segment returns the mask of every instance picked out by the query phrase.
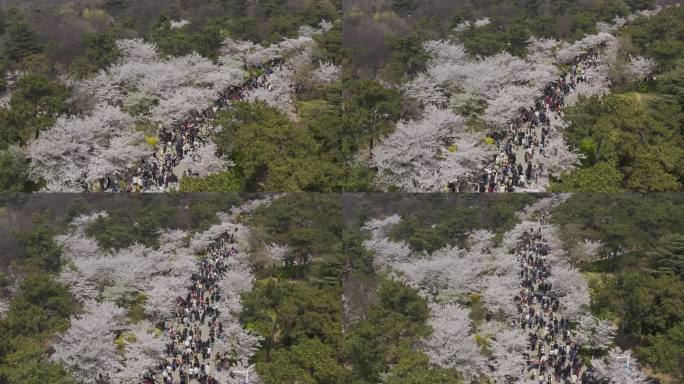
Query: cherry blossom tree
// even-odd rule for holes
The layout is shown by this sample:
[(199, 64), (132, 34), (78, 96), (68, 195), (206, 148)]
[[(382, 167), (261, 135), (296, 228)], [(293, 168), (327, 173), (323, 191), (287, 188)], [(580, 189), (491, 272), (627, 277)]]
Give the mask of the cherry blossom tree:
[(571, 266), (565, 262), (556, 263), (551, 266), (551, 275), (548, 281), (552, 284), (552, 288), (558, 292), (562, 298), (560, 312), (570, 319), (577, 318), (589, 304), (590, 299), (588, 286), (586, 281), (579, 270)]
[(169, 316), (176, 306), (176, 298), (182, 294), (188, 285), (188, 280), (187, 276), (182, 277), (170, 276), (155, 276), (149, 282), (150, 289), (144, 291), (146, 298), (144, 307), (146, 313), (154, 319), (161, 320)]
[(401, 217), (397, 214), (381, 219), (373, 219), (367, 222), (363, 228), (371, 233), (371, 238), (364, 241), (363, 246), (374, 253), (374, 263), (381, 267), (387, 267), (393, 264), (394, 260), (406, 260), (412, 252), (409, 246), (404, 242), (396, 242), (392, 241), (387, 238), (388, 233), (391, 227), (401, 221)]
[(581, 243), (584, 254), (593, 259), (597, 259), (600, 251), (604, 247), (603, 243), (599, 240), (583, 239), (585, 240)]
[(4, 299), (0, 299), (0, 318), (1, 320), (8, 311), (9, 313), (10, 306), (9, 302)]
[(527, 55), (527, 60), (534, 62), (552, 65), (555, 61), (555, 49), (559, 46), (560, 42), (554, 39), (550, 39), (531, 37), (528, 42)]
[(276, 69), (273, 74), (269, 75), (267, 87), (258, 87), (253, 89), (246, 93), (245, 100), (252, 101), (260, 100), (284, 113), (290, 112), (292, 108), (292, 99), (291, 95), (293, 91), (294, 77), (294, 70), (284, 66), (282, 69)]
[(83, 182), (91, 182), (98, 178), (113, 174), (132, 165), (149, 151), (141, 133), (134, 130), (133, 119), (118, 108), (100, 104), (93, 113), (82, 117), (60, 117), (52, 128), (43, 133), (38, 139), (28, 143), (27, 152), (31, 160), (31, 172), (34, 178), (47, 180), (46, 191), (67, 191), (74, 192), (83, 191)]
[(115, 330), (124, 326), (125, 310), (108, 301), (99, 302), (86, 302), (86, 314), (71, 318), (71, 326), (64, 334), (60, 335), (57, 343), (53, 346), (55, 351), (51, 356), (52, 360), (60, 363), (71, 372), (78, 381), (84, 383), (95, 383), (99, 374), (106, 376), (113, 372), (117, 372), (123, 369), (114, 343), (115, 335)]
[(527, 108), (532, 105), (539, 96), (539, 92), (537, 88), (530, 86), (518, 86), (510, 85), (501, 89), (497, 97), (489, 101), (485, 114), (485, 119), (493, 125), (504, 129), (508, 124), (512, 117), (519, 113), (522, 108)]
[(283, 264), (288, 257), (290, 251), (289, 246), (273, 243), (266, 246), (265, 250), (269, 260), (273, 262), (274, 264), (279, 266)]
[(417, 121), (399, 122), (394, 132), (382, 139), (374, 152), (374, 156), (371, 161), (379, 170), (379, 183), (399, 186), (402, 191), (441, 191), (448, 183), (456, 180), (479, 168), (482, 163), (488, 158), (494, 147), (488, 147), (477, 135), (466, 130), (463, 118), (450, 111), (433, 107), (427, 107), (423, 119)]
[(213, 141), (209, 141), (208, 143), (199, 146), (191, 153), (182, 159), (176, 169), (177, 173), (183, 174), (179, 170), (188, 170), (195, 174), (203, 177), (223, 171), (234, 165), (232, 162), (221, 157), (217, 156), (217, 147)]
[(183, 27), (191, 24), (191, 22), (185, 19), (182, 19), (178, 20), (172, 20), (170, 23), (170, 28), (173, 29), (179, 29)]
[(339, 80), (342, 74), (342, 68), (334, 63), (325, 62), (320, 62), (318, 67), (312, 73), (313, 78), (317, 81), (321, 83), (331, 83), (335, 82)]
[(574, 331), (576, 340), (582, 347), (593, 349), (607, 349), (614, 339), (617, 329), (611, 321), (605, 320), (601, 320), (591, 315), (586, 315), (579, 318), (577, 326)]
[(523, 355), (526, 351), (527, 339), (525, 334), (518, 328), (504, 328), (502, 329), (496, 329), (493, 333), (493, 339), (491, 342), (491, 349), (494, 360), (492, 364), (493, 370), (490, 375), (495, 378), (498, 382), (508, 382), (508, 380), (521, 378), (526, 375), (525, 371), (526, 363)]
[(417, 76), (407, 83), (403, 85), (403, 90), (405, 94), (421, 103), (423, 107), (431, 106), (444, 107), (448, 101), (444, 91), (436, 81), (425, 73), (419, 73)]
[[(494, 313), (502, 313), (508, 316), (513, 316), (517, 314), (517, 307), (515, 303), (514, 298), (521, 288), (520, 280), (517, 274), (517, 270), (510, 270), (506, 271), (499, 270), (498, 273), (486, 277), (483, 285), (486, 287), (482, 292), (482, 296), (488, 309)], [(515, 258), (512, 254), (509, 256)]]
[(233, 233), (239, 226), (231, 222), (224, 220), (217, 224), (211, 226), (205, 231), (193, 235), (191, 239), (189, 248), (195, 253), (200, 253), (206, 250), (213, 244), (215, 244), (216, 240), (224, 233)]
[(603, 32), (598, 32), (600, 33), (585, 36), (585, 37), (571, 44), (565, 43), (560, 46), (556, 53), (556, 58), (560, 64), (568, 63), (577, 57), (587, 53), (599, 46), (615, 39), (615, 37), (609, 33)]
[(542, 157), (545, 170), (546, 173), (554, 177), (559, 177), (564, 173), (576, 167), (580, 164), (583, 155), (571, 149), (564, 140), (561, 133), (557, 132), (553, 132), (547, 136), (548, 138), (544, 150), (544, 154)]
[(476, 377), (483, 370), (486, 361), (470, 330), (473, 326), (469, 317), (469, 310), (455, 304), (430, 304), (431, 316), (429, 323), (433, 330), (432, 334), (425, 340), (423, 346), (429, 356), (432, 363), (445, 367), (456, 368), (461, 372), (471, 377)]
[[(592, 367), (591, 371), (600, 379), (609, 384), (645, 384), (651, 382), (649, 378), (640, 368), (636, 358), (631, 356), (631, 351), (623, 351), (618, 347), (610, 350), (606, 357), (592, 360)], [(629, 355), (629, 360), (626, 359)]]
[(633, 81), (642, 80), (647, 76), (651, 74), (655, 66), (655, 62), (651, 59), (640, 56), (630, 57), (630, 62), (627, 68), (626, 75), (629, 81)]
[(119, 383), (128, 384), (135, 384), (140, 383), (144, 372), (154, 367), (162, 356), (166, 346), (165, 338), (161, 334), (157, 335), (157, 331), (150, 322), (144, 321), (134, 325), (130, 331), (133, 340), (126, 340), (124, 347), (124, 352), (123, 361), (125, 368), (112, 374), (111, 377)]

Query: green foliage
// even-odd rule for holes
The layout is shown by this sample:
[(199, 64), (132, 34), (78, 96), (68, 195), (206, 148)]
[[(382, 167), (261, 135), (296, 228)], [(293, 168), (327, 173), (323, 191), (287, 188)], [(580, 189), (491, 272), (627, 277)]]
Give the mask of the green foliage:
[(67, 100), (69, 96), (68, 90), (62, 85), (37, 75), (25, 75), (18, 81), (11, 97), (8, 107), (0, 107), (0, 149), (5, 149), (10, 145), (17, 144), (24, 145), (30, 138), (39, 136), (40, 131), (54, 124), (57, 115), (68, 112)]
[(183, 192), (236, 192), (240, 191), (242, 186), (240, 176), (232, 170), (225, 171), (210, 175), (206, 177), (194, 177), (184, 176), (180, 181), (180, 191)]
[(116, 44), (116, 38), (112, 32), (105, 32), (103, 33), (91, 33), (84, 36), (83, 42), (85, 49), (84, 53), (74, 59), (70, 65), (70, 72), (78, 78), (83, 78), (95, 73), (114, 63), (120, 57), (121, 53)]
[(11, 384), (39, 384), (44, 383), (67, 384), (74, 384), (75, 382), (65, 370), (59, 364), (51, 362), (45, 360), (46, 351), (42, 340), (31, 338), (18, 338), (14, 341), (17, 345), (16, 350), (6, 355), (0, 363), (0, 378), (4, 383)]
[(121, 249), (136, 243), (151, 247), (158, 246), (158, 230), (165, 228), (172, 228), (175, 223), (176, 207), (167, 205), (135, 204), (131, 206), (125, 206), (118, 209), (108, 211), (109, 217), (100, 217), (87, 227), (86, 234), (97, 240), (101, 247), (106, 248)]
[(650, 263), (657, 272), (664, 273), (670, 273), (675, 275), (684, 281), (684, 234), (678, 233), (671, 233), (663, 236), (654, 246), (652, 252), (648, 253)]
[(0, 321), (0, 332), (3, 336), (3, 341), (0, 345), (0, 382), (11, 384), (38, 384), (46, 382), (64, 384), (70, 384), (74, 382), (60, 365), (46, 361), (48, 341), (55, 334), (66, 330), (69, 325), (69, 317), (77, 310), (77, 306), (72, 300), (68, 287), (54, 281), (52, 273), (59, 267), (60, 251), (52, 239), (54, 235), (45, 225), (43, 218), (36, 218), (34, 228), (25, 233), (18, 234), (25, 258), (18, 260), (18, 268), (27, 272), (19, 286), (18, 292), (12, 297), (9, 310)]
[(639, 343), (644, 336), (654, 336), (668, 331), (684, 319), (684, 282), (678, 277), (667, 275), (655, 277), (635, 272), (623, 272), (607, 279), (600, 288), (593, 291), (592, 304), (592, 310), (604, 317), (613, 317), (618, 316), (620, 320), (620, 331), (621, 335)]
[(416, 34), (403, 38), (394, 38), (389, 41), (389, 45), (392, 50), (393, 54), (387, 62), (383, 70), (385, 79), (398, 83), (404, 81), (407, 76), (412, 76), (424, 70), (426, 66), (429, 56), (422, 46), (422, 39)]
[[(355, 324), (345, 341), (344, 351), (351, 363), (354, 376), (361, 382), (379, 382), (382, 374), (389, 371), (395, 381), (405, 377), (413, 377), (406, 367), (412, 365), (422, 365), (421, 369), (414, 372), (419, 377), (426, 374), (426, 364), (414, 361), (422, 359), (415, 355), (411, 356), (411, 346), (431, 333), (431, 329), (426, 323), (429, 313), (427, 303), (419, 296), (415, 290), (399, 282), (384, 280), (381, 284), (378, 291), (378, 303), (370, 306), (364, 319)], [(399, 365), (396, 371), (391, 371), (390, 367)]]
[(642, 3), (619, 0), (603, 0), (587, 2), (565, 1), (548, 2), (526, 1), (522, 4), (508, 0), (493, 0), (482, 4), (464, 5), (456, 8), (450, 23), (451, 28), (465, 21), (473, 21), (480, 18), (488, 17), (492, 23), (479, 27), (472, 26), (455, 34), (473, 56), (488, 56), (504, 51), (522, 57), (526, 55), (528, 37), (550, 38), (575, 40), (596, 32), (596, 23), (600, 21), (611, 21), (616, 15), (625, 16), (631, 9), (643, 9)]
[(561, 238), (567, 247), (581, 243), (585, 238), (602, 241), (604, 251), (610, 252), (620, 249), (625, 251), (598, 262), (583, 264), (584, 270), (600, 273), (597, 280), (592, 283), (592, 311), (601, 317), (616, 320), (619, 324), (617, 342), (623, 347), (635, 348), (641, 359), (649, 364), (657, 372), (667, 373), (681, 379), (682, 368), (672, 362), (681, 357), (684, 345), (681, 335), (681, 325), (684, 318), (684, 281), (682, 277), (682, 266), (684, 238), (681, 231), (684, 226), (684, 202), (679, 194), (650, 194), (646, 195), (620, 194), (582, 194), (572, 196), (554, 210), (552, 218), (560, 227)]
[(463, 43), (465, 47), (472, 56), (490, 56), (505, 50), (508, 42), (507, 40), (509, 36), (505, 31), (499, 31), (493, 23), (482, 27), (476, 27), (472, 26), (459, 34), (459, 38)]
[(386, 88), (373, 80), (351, 80), (344, 83), (344, 93), (341, 108), (343, 114), (342, 121), (344, 129), (344, 135), (350, 138), (347, 142), (352, 142), (360, 147), (363, 143), (368, 142), (371, 149), (375, 140), (392, 132), (398, 119), (401, 115), (401, 94), (396, 90)]
[(129, 0), (105, 0), (103, 6), (106, 11), (110, 14), (112, 15), (116, 15), (125, 10), (128, 6)]
[(28, 166), (24, 154), (19, 150), (15, 148), (10, 148), (5, 150), (0, 150), (0, 191), (9, 192), (20, 192), (29, 193), (37, 190), (37, 185), (28, 178)]
[(61, 249), (54, 241), (55, 232), (48, 226), (46, 217), (37, 215), (33, 217), (33, 226), (30, 231), (16, 234), (22, 247), (24, 260), (21, 263), (32, 270), (37, 270), (51, 272), (57, 272), (61, 263)]
[(566, 244), (575, 244), (586, 239), (601, 240), (610, 250), (619, 246), (642, 253), (652, 252), (651, 245), (667, 234), (680, 232), (684, 225), (684, 202), (679, 194), (649, 194), (644, 196), (635, 194), (577, 194), (572, 196), (554, 210), (553, 220), (561, 226), (562, 238)]
[[(343, 159), (324, 152), (310, 132), (294, 125), (284, 114), (262, 102), (251, 103), (239, 102), (230, 110), (222, 112), (218, 117), (216, 122), (225, 128), (214, 139), (220, 151), (228, 156), (237, 164), (233, 172), (240, 179), (241, 191), (294, 191), (325, 192), (340, 190), (361, 190), (368, 189), (369, 179), (367, 172), (356, 166), (351, 166)], [(230, 186), (235, 186), (231, 181)]]
[(156, 43), (161, 52), (174, 56), (181, 56), (196, 52), (205, 57), (212, 59), (217, 59), (225, 35), (223, 31), (222, 21), (219, 17), (199, 24), (192, 23), (186, 26), (179, 28), (171, 29), (171, 20), (166, 17), (162, 17), (150, 34), (150, 39)]
[(414, 250), (423, 251), (430, 253), (450, 243), (456, 242), (463, 244), (470, 232), (475, 229), (487, 229), (500, 234), (511, 228), (517, 221), (516, 213), (525, 205), (534, 201), (535, 197), (525, 194), (516, 194), (494, 199), (485, 199), (480, 196), (474, 199), (452, 199), (448, 197), (431, 196), (424, 201), (420, 209), (402, 209), (402, 221), (393, 228), (390, 234), (391, 239), (406, 241)]
[[(621, 189), (649, 192), (675, 191), (682, 188), (682, 178), (681, 165), (684, 158), (684, 138), (679, 130), (684, 117), (678, 104), (666, 98), (636, 93), (627, 93), (581, 99), (577, 105), (567, 110), (566, 117), (571, 124), (564, 134), (570, 145), (581, 148), (587, 157), (581, 169), (563, 179), (561, 183), (553, 188), (560, 190), (616, 191)], [(623, 176), (618, 177), (617, 171)]]
[(681, 321), (666, 332), (649, 338), (649, 345), (638, 349), (639, 356), (650, 365), (658, 367), (660, 371), (672, 375), (676, 381), (680, 381), (684, 380), (684, 367), (681, 362), (684, 361), (684, 321)]
[(243, 311), (240, 318), (252, 330), (264, 337), (262, 348), (259, 352), (267, 362), (272, 360), (271, 354), (273, 350), (289, 348), (310, 338), (314, 338), (333, 346), (338, 345), (341, 335), (341, 315), (339, 303), (339, 292), (337, 287), (320, 288), (301, 281), (281, 280), (273, 278), (258, 280), (252, 291), (243, 296)]
[(7, 40), (4, 46), (3, 55), (15, 64), (21, 63), (28, 56), (41, 52), (42, 48), (38, 40), (38, 36), (31, 26), (26, 20), (23, 15), (15, 9), (8, 14), (6, 31), (7, 35)]
[[(654, 59), (657, 65), (656, 71), (661, 72), (673, 69), (678, 61), (684, 58), (684, 41), (682, 37), (684, 33), (684, 10), (680, 8), (670, 8), (650, 18), (641, 18), (627, 25), (620, 31), (620, 36), (630, 42), (630, 48), (627, 53), (634, 55), (640, 55)], [(643, 5), (634, 5), (641, 9)]]
[(429, 361), (429, 357), (424, 353), (411, 350), (403, 350), (400, 355), (396, 364), (391, 369), (383, 382), (389, 384), (458, 384), (462, 383), (458, 373), (455, 369), (444, 368), (432, 366)]
[(307, 338), (295, 345), (289, 350), (278, 350), (273, 353), (271, 361), (266, 362), (259, 366), (260, 379), (267, 383), (299, 383), (344, 384), (348, 383), (349, 372), (345, 368), (337, 359), (337, 352), (330, 344), (325, 344), (318, 339), (311, 339)]
[(598, 193), (619, 192), (622, 190), (621, 186), (623, 179), (623, 175), (613, 163), (603, 161), (591, 166), (578, 169), (562, 176), (561, 181), (553, 182), (550, 189), (554, 192), (587, 192)]
[(287, 37), (297, 37), (300, 25), (317, 25), (321, 19), (334, 20), (339, 18), (339, 4), (330, 0), (301, 0), (296, 3), (278, 0), (259, 0), (250, 2), (249, 7), (245, 0), (228, 0), (223, 3), (231, 16), (226, 20), (228, 29), (232, 38), (268, 43), (275, 43)]
[(317, 47), (312, 58), (315, 61), (331, 62), (340, 65), (345, 63), (348, 55), (347, 48), (343, 45), (342, 28), (343, 23), (338, 21), (334, 23), (332, 28), (327, 32), (319, 36), (314, 36), (314, 38), (317, 43)]
[(321, 282), (326, 281), (331, 284), (338, 285), (342, 277), (342, 222), (340, 201), (337, 195), (300, 194), (290, 194), (279, 199), (269, 206), (257, 210), (250, 221), (250, 225), (260, 229), (263, 233), (261, 239), (265, 244), (274, 243), (289, 246), (289, 251), (284, 262), (284, 269), (280, 272), (289, 276), (306, 277), (306, 279)]

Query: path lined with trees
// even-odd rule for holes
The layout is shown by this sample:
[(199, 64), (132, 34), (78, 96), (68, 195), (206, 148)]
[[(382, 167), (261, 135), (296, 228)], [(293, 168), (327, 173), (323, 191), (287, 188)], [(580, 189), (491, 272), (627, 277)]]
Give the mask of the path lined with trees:
[(593, 81), (586, 73), (601, 64), (601, 59), (595, 51), (579, 58), (556, 80), (546, 86), (543, 93), (534, 106), (522, 109), (510, 122), (507, 130), (495, 134), (498, 150), (498, 154), (479, 176), (473, 187), (476, 192), (511, 192), (536, 190), (548, 181), (551, 173), (547, 166), (549, 158), (558, 157), (555, 161), (564, 161), (565, 154), (560, 152), (556, 146), (549, 146), (549, 138), (553, 135), (562, 135), (552, 123), (562, 118), (567, 96), (576, 91), (578, 84)]
[[(216, 304), (224, 293), (220, 289), (219, 281), (224, 278), (228, 267), (225, 261), (240, 251), (235, 239), (237, 227), (233, 233), (224, 232), (206, 252), (200, 261), (198, 271), (191, 276), (187, 293), (183, 296), (179, 295), (176, 299), (177, 307), (171, 319), (165, 321), (163, 331), (170, 341), (166, 346), (165, 357), (156, 369), (146, 375), (145, 383), (184, 384), (196, 383), (211, 384), (219, 383), (217, 378), (226, 375), (225, 371), (237, 363), (236, 351), (220, 353), (213, 349), (216, 341), (226, 337), (223, 331), (223, 325), (219, 318), (221, 311)], [(232, 372), (227, 374), (233, 376)]]
[(211, 142), (210, 136), (213, 131), (212, 122), (217, 115), (219, 111), (229, 109), (232, 102), (243, 100), (249, 92), (259, 88), (266, 88), (271, 89), (270, 76), (277, 70), (281, 70), (285, 64), (283, 60), (277, 59), (257, 69), (257, 74), (240, 86), (230, 88), (222, 92), (219, 97), (212, 105), (201, 112), (191, 112), (187, 118), (174, 124), (170, 127), (162, 127), (157, 134), (158, 148), (150, 157), (141, 159), (137, 168), (128, 170), (121, 174), (107, 176), (83, 186), (86, 191), (97, 192), (162, 192), (176, 189), (180, 177), (194, 175), (192, 168), (181, 166), (181, 161), (189, 157), (197, 161), (201, 161), (201, 155), (200, 150)]
[(552, 250), (542, 234), (541, 226), (547, 225), (548, 212), (542, 209), (533, 213), (538, 215), (539, 226), (536, 230), (524, 231), (513, 252), (519, 262), (520, 292), (514, 296), (519, 316), (511, 320), (511, 325), (519, 328), (528, 333), (528, 350), (525, 356), (527, 372), (534, 375), (538, 382), (546, 384), (565, 383), (577, 383), (588, 384), (592, 382), (580, 355), (581, 346), (574, 339), (570, 331), (570, 320), (557, 313), (563, 299), (549, 282), (549, 278), (553, 272), (547, 256)]

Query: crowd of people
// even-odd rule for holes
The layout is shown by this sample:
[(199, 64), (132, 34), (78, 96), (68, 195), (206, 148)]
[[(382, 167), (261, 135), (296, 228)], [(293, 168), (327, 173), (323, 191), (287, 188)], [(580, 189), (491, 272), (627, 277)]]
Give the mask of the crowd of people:
[(228, 370), (237, 363), (237, 351), (226, 351), (220, 353), (212, 349), (216, 340), (225, 338), (221, 321), (219, 320), (220, 312), (216, 304), (222, 298), (219, 283), (227, 271), (227, 259), (239, 252), (235, 240), (236, 233), (224, 233), (206, 252), (199, 262), (199, 270), (190, 277), (187, 294), (176, 297), (176, 308), (172, 316), (160, 325), (164, 334), (171, 341), (166, 345), (165, 356), (155, 368), (144, 374), (143, 384), (190, 384), (194, 383), (207, 384), (222, 384), (211, 374), (215, 371)]
[[(511, 120), (507, 129), (492, 135), (498, 150), (497, 154), (491, 163), (466, 187), (477, 192), (513, 192), (519, 189), (529, 188), (533, 183), (546, 176), (544, 166), (540, 158), (555, 155), (547, 153), (545, 149), (552, 128), (551, 121), (560, 117), (565, 106), (565, 99), (567, 95), (574, 91), (579, 83), (591, 81), (587, 75), (587, 69), (600, 65), (600, 57), (595, 53), (583, 56), (556, 80), (546, 86), (542, 95), (535, 103), (533, 107), (521, 109), (518, 115)], [(450, 183), (449, 188), (455, 193), (464, 186), (462, 182)]]
[[(561, 299), (549, 281), (552, 272), (547, 258), (550, 248), (543, 237), (540, 229), (524, 232), (514, 251), (520, 267), (519, 275), (521, 280), (520, 292), (514, 297), (519, 315), (511, 321), (513, 327), (518, 327), (528, 334), (529, 343), (525, 357), (528, 374), (532, 375), (539, 384), (569, 383), (574, 384), (591, 384), (593, 381), (580, 356), (580, 346), (572, 339), (569, 320), (557, 314)], [(540, 225), (544, 225), (548, 218), (547, 211), (540, 211)]]
[[(178, 176), (175, 172), (176, 167), (187, 156), (194, 156), (195, 148), (206, 144), (212, 129), (211, 122), (219, 111), (229, 109), (232, 102), (243, 100), (247, 93), (257, 88), (270, 88), (269, 76), (277, 70), (281, 70), (284, 63), (282, 59), (277, 59), (262, 67), (257, 68), (254, 75), (242, 85), (222, 91), (211, 107), (207, 108), (201, 112), (192, 111), (188, 117), (167, 127), (160, 128), (158, 135), (158, 144), (156, 150), (148, 157), (141, 159), (137, 167), (120, 174), (106, 176), (92, 182), (84, 184), (84, 190), (94, 192), (163, 192), (174, 188), (179, 182)], [(188, 176), (194, 175), (191, 169), (186, 171)]]

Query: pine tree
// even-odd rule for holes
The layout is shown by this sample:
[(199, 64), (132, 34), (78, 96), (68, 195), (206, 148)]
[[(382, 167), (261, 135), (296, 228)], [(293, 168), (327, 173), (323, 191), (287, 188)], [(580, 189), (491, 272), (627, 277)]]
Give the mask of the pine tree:
[(663, 273), (672, 273), (681, 277), (684, 278), (684, 236), (680, 234), (672, 234), (664, 237), (654, 247), (655, 249), (648, 254), (652, 258), (654, 269)]
[(18, 15), (14, 21), (10, 21), (7, 26), (7, 34), (8, 36), (5, 48), (5, 56), (10, 60), (16, 63), (20, 62), (29, 55), (41, 52), (42, 48), (38, 40), (38, 37), (36, 33), (22, 16)]

